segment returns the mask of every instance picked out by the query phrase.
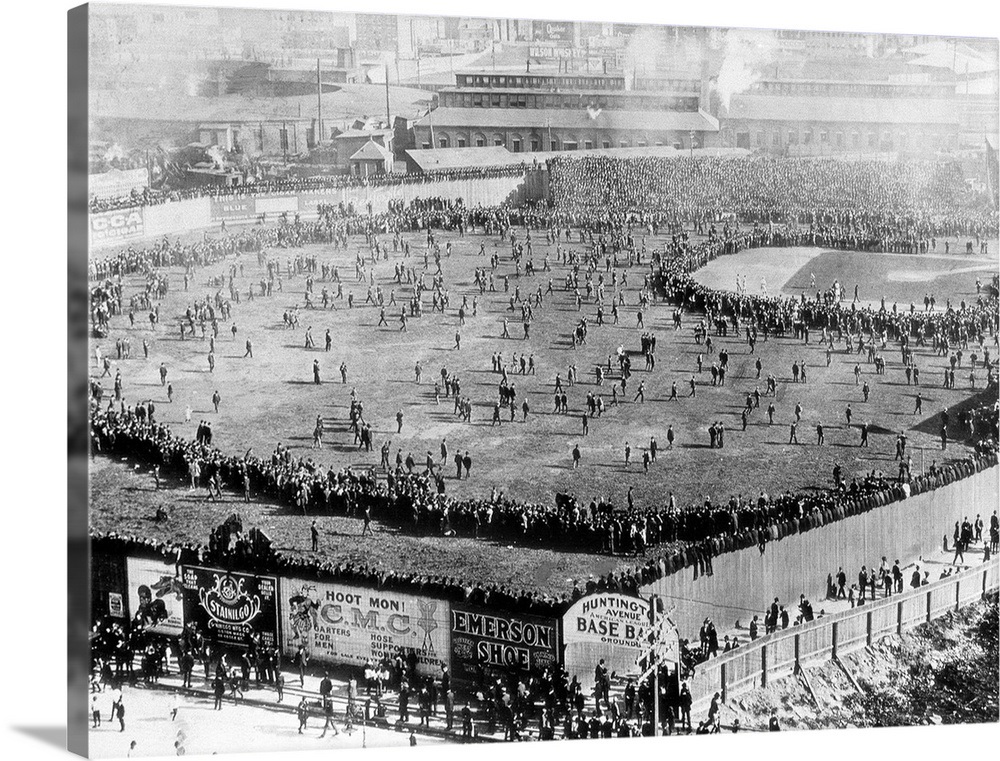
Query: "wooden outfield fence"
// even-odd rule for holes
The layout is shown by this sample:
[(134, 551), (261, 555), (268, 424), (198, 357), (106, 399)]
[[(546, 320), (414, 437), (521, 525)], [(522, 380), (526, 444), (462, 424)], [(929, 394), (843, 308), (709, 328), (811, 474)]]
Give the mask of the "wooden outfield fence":
[(770, 681), (795, 672), (802, 663), (818, 659), (839, 657), (867, 646), (886, 634), (898, 634), (979, 600), (986, 594), (1000, 589), (1000, 564), (995, 557), (987, 563), (952, 575), (916, 589), (908, 589), (902, 593), (761, 637), (721, 656), (699, 665), (689, 687), (695, 704), (707, 703), (718, 690), (725, 701), (741, 693), (759, 686), (766, 687)]

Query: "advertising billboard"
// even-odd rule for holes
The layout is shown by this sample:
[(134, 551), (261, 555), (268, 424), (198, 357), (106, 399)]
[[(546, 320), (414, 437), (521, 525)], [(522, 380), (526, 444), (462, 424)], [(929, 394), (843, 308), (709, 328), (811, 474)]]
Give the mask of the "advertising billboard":
[(255, 209), (257, 214), (266, 213), (269, 215), (278, 214), (285, 212), (294, 213), (299, 210), (299, 201), (297, 196), (260, 196), (255, 199)]
[(277, 580), (273, 577), (190, 566), (183, 566), (183, 576), (185, 621), (194, 623), (207, 638), (223, 645), (245, 646), (247, 636), (255, 633), (260, 635), (262, 646), (275, 647), (278, 641), (277, 620)]
[(568, 674), (580, 677), (592, 677), (596, 664), (603, 658), (609, 671), (628, 672), (634, 670), (639, 657), (649, 650), (650, 644), (647, 639), (650, 633), (650, 602), (639, 597), (615, 593), (598, 593), (581, 598), (568, 610), (563, 619), (564, 664)]
[(144, 224), (142, 207), (93, 213), (89, 214), (91, 244), (106, 244), (140, 238), (144, 237)]
[(284, 651), (292, 656), (302, 644), (316, 661), (362, 666), (368, 659), (378, 661), (385, 653), (393, 657), (400, 648), (417, 653), (417, 671), (426, 674), (440, 674), (440, 667), (447, 664), (450, 653), (449, 606), (445, 601), (395, 592), (298, 579), (281, 579), (281, 610)]
[(575, 23), (570, 21), (545, 21), (535, 20), (533, 22), (534, 40), (572, 42), (574, 39)]
[(493, 668), (509, 671), (529, 671), (546, 667), (556, 662), (558, 654), (558, 637), (556, 620), (547, 618), (499, 612), (458, 603), (451, 603), (451, 635), (452, 671), (455, 678), (475, 682), (480, 664), (487, 671)]
[(126, 560), (129, 608), (134, 618), (138, 618), (142, 625), (156, 632), (175, 636), (180, 634), (184, 626), (184, 596), (181, 581), (176, 575), (176, 564), (162, 560), (130, 557)]
[(210, 198), (210, 216), (212, 222), (231, 221), (253, 221), (257, 215), (254, 197), (233, 197), (231, 198)]

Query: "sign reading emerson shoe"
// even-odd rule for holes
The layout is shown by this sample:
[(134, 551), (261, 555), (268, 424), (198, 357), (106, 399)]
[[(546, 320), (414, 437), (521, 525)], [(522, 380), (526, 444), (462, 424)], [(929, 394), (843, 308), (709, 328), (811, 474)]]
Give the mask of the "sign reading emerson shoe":
[(259, 634), (261, 646), (272, 647), (277, 646), (277, 578), (191, 566), (184, 566), (183, 571), (184, 601), (184, 617), (186, 622), (194, 622), (207, 639), (228, 645), (245, 645), (248, 635)]
[(555, 619), (527, 615), (511, 614), (452, 602), (451, 617), (452, 670), (456, 678), (476, 682), (480, 666), (487, 672), (494, 670), (521, 672), (542, 669), (555, 663), (558, 655), (558, 626)]
[(89, 214), (91, 244), (140, 238), (144, 236), (144, 220), (142, 208), (136, 208), (101, 212)]
[(281, 578), (281, 608), (284, 652), (292, 657), (301, 645), (318, 661), (339, 664), (364, 665), (369, 659), (376, 663), (387, 653), (391, 659), (401, 648), (407, 655), (416, 654), (418, 673), (439, 676), (450, 655), (449, 607), (447, 601), (384, 590), (378, 590), (308, 580)]

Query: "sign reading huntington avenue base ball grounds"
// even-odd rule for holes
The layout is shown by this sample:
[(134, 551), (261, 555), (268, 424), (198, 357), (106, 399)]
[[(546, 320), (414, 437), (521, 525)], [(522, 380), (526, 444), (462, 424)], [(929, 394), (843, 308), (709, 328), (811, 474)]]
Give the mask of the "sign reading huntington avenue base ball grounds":
[(543, 669), (557, 661), (557, 625), (554, 620), (534, 616), (505, 614), (452, 602), (451, 610), (452, 670), (456, 678), (477, 682), (480, 671), (525, 672)]
[(370, 660), (375, 664), (385, 655), (393, 658), (401, 648), (406, 654), (415, 652), (418, 672), (432, 675), (439, 674), (450, 657), (450, 632), (447, 602), (382, 590), (378, 591), (295, 579), (281, 580), (284, 645), (284, 652), (291, 657), (303, 645), (312, 658), (323, 662), (361, 666)]
[(214, 640), (223, 645), (245, 646), (248, 634), (260, 634), (262, 647), (274, 647), (277, 643), (277, 583), (274, 577), (232, 572), (198, 567), (185, 566), (183, 570), (185, 610), (185, 620), (194, 622), (200, 631), (205, 632), (209, 640)]
[(655, 628), (650, 625), (650, 602), (639, 597), (613, 593), (598, 593), (579, 599), (567, 612), (563, 620), (563, 637), (565, 666), (568, 673), (582, 677), (592, 673), (596, 663), (603, 659), (609, 671), (623, 673), (635, 670), (637, 661), (653, 648), (659, 661), (677, 662), (677, 631), (665, 617), (659, 616), (660, 621)]

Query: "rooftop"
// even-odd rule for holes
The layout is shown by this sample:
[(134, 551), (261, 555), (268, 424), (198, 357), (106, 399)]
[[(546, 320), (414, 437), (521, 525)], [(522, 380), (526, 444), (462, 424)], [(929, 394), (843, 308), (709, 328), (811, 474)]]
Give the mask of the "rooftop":
[[(155, 90), (122, 89), (118, 90), (90, 90), (90, 116), (96, 119), (125, 119), (155, 121), (213, 123), (230, 123), (308, 119), (316, 117), (317, 95), (285, 97), (261, 97), (242, 95), (227, 95), (215, 97), (200, 97)], [(385, 87), (379, 85), (344, 84), (339, 90), (322, 94), (323, 120), (354, 119), (364, 115), (384, 114), (386, 109)], [(432, 94), (418, 89), (390, 86), (390, 108), (393, 114), (410, 116), (424, 111), (433, 98)]]
[(598, 110), (591, 112), (585, 109), (512, 109), (490, 108), (438, 108), (421, 122), (432, 124), (434, 128), (498, 129), (545, 129), (549, 128), (568, 129), (602, 129), (664, 131), (719, 131), (718, 119), (702, 111), (687, 112), (614, 110)]
[(365, 160), (369, 161), (386, 161), (392, 159), (392, 153), (382, 146), (370, 140), (349, 158), (353, 161)]
[(733, 97), (727, 118), (734, 119), (752, 119), (788, 122), (854, 122), (864, 124), (929, 124), (958, 125), (959, 113), (950, 100), (907, 98), (867, 98), (792, 96), (784, 96), (753, 94), (741, 94)]
[(415, 162), (420, 171), (424, 172), (517, 164), (530, 160), (535, 154), (514, 153), (502, 146), (486, 146), (480, 147), (417, 149), (406, 150), (407, 155)]
[(442, 93), (476, 93), (483, 94), (487, 93), (540, 94), (565, 94), (586, 96), (605, 97), (611, 95), (626, 95), (640, 97), (697, 97), (698, 93), (679, 91), (655, 90), (602, 90), (567, 88), (502, 87), (450, 86), (438, 90)]
[(352, 128), (342, 132), (334, 137), (335, 140), (345, 138), (362, 138), (367, 137), (393, 135), (393, 130), (388, 128), (362, 129)]

